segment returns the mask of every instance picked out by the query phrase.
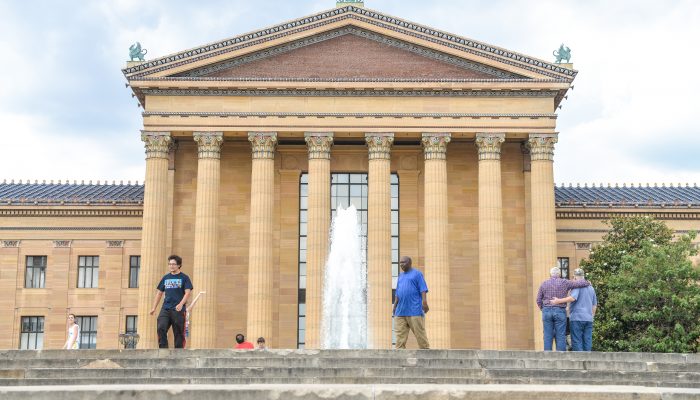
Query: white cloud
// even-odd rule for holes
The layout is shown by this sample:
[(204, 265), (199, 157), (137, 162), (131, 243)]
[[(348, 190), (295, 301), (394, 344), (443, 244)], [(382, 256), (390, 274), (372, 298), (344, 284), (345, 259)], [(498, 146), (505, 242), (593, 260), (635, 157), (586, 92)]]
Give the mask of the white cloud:
[[(700, 3), (692, 0), (654, 1), (499, 0), (487, 1), (437, 0), (430, 2), (411, 0), (366, 0), (367, 7), (537, 57), (551, 59), (551, 51), (563, 41), (572, 48), (575, 67), (581, 71), (559, 114), (560, 139), (556, 153), (555, 173), (557, 182), (700, 182), (700, 164), (692, 148), (700, 148), (700, 132), (695, 95), (700, 89), (700, 75), (694, 71), (700, 63), (700, 53), (694, 51), (700, 32)], [(0, 2), (0, 53), (12, 55), (11, 62), (0, 63), (0, 121), (4, 127), (0, 158), (0, 178), (65, 179), (143, 179), (143, 156), (138, 134), (140, 115), (120, 76), (129, 45), (138, 39), (149, 51), (149, 58), (164, 55), (332, 7), (333, 0), (316, 0), (305, 2), (273, 1), (254, 3), (246, 1), (214, 0), (208, 2), (120, 0), (90, 3), (78, 11), (47, 1), (41, 4)]]

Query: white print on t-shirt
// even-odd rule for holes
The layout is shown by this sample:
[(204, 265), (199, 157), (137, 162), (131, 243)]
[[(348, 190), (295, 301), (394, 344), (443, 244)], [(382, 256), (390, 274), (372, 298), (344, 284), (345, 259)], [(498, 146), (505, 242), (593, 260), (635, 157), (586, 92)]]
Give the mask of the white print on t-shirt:
[(164, 283), (165, 290), (166, 289), (170, 289), (181, 288), (182, 286), (182, 279), (166, 279)]

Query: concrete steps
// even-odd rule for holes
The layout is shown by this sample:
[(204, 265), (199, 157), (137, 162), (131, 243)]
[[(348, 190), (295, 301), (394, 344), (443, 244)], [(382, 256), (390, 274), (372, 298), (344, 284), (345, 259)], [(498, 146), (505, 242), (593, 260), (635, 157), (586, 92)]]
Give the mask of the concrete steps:
[[(23, 390), (33, 398), (58, 400), (62, 397), (45, 397), (42, 387), (52, 387), (59, 393), (77, 384), (79, 396), (96, 396), (95, 390), (106, 390), (104, 399), (117, 398), (137, 384), (149, 388), (182, 386), (187, 393), (197, 387), (208, 387), (205, 398), (220, 398), (218, 392), (245, 397), (249, 386), (268, 387), (269, 391), (258, 391), (260, 398), (279, 396), (278, 390), (289, 391), (303, 386), (307, 392), (299, 399), (316, 398), (328, 387), (343, 387), (340, 398), (352, 398), (353, 390), (367, 387), (384, 388), (380, 397), (373, 391), (370, 398), (390, 398), (386, 388), (418, 384), (419, 392), (431, 398), (449, 398), (435, 390), (449, 386), (466, 396), (471, 393), (479, 399), (491, 398), (492, 392), (487, 393), (477, 387), (507, 388), (513, 385), (528, 385), (534, 387), (617, 387), (618, 392), (610, 392), (601, 398), (615, 399), (635, 393), (637, 399), (654, 398), (700, 398), (700, 355), (623, 353), (546, 353), (529, 351), (423, 350), (396, 351), (376, 350), (354, 350), (322, 351), (300, 350), (245, 351), (227, 350), (138, 350), (20, 351), (0, 351), (0, 399), (11, 399)], [(519, 390), (516, 398), (530, 398), (531, 392)], [(684, 388), (689, 390), (674, 392), (671, 388)], [(644, 392), (645, 388), (656, 388), (660, 390)], [(150, 400), (159, 398), (153, 391)]]

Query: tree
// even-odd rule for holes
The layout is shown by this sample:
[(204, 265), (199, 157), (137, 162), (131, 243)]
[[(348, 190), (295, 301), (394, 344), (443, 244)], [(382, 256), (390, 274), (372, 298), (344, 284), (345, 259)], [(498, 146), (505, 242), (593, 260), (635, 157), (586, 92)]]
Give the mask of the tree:
[(700, 344), (700, 271), (694, 267), (689, 257), (698, 253), (691, 240), (695, 238), (694, 234), (684, 235), (674, 242), (663, 245), (644, 240), (641, 248), (635, 254), (624, 256), (619, 273), (611, 276), (608, 282), (609, 289), (607, 307), (608, 316), (615, 319), (624, 330), (617, 335), (616, 349), (625, 351), (648, 352), (675, 352), (679, 353), (698, 352)]
[(606, 222), (610, 226), (610, 230), (603, 238), (603, 242), (593, 248), (588, 259), (582, 261), (580, 265), (586, 272), (588, 278), (596, 290), (599, 305), (596, 317), (593, 342), (594, 350), (601, 351), (625, 351), (619, 344), (627, 329), (622, 320), (618, 319), (616, 315), (611, 314), (607, 304), (610, 291), (608, 283), (612, 277), (618, 275), (624, 267), (622, 262), (624, 257), (631, 255), (641, 250), (645, 242), (654, 243), (660, 246), (665, 246), (671, 243), (673, 236), (673, 231), (664, 224), (649, 217), (616, 217)]

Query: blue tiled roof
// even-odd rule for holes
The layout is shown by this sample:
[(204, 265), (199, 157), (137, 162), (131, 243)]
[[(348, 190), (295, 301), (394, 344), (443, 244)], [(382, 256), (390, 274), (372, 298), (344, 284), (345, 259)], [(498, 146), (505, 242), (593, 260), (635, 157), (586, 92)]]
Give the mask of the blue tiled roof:
[(0, 205), (62, 205), (85, 204), (108, 205), (118, 204), (123, 205), (136, 205), (143, 203), (144, 189), (143, 184), (119, 183), (105, 184), (63, 183), (4, 183), (0, 184)]
[[(557, 207), (684, 207), (700, 208), (700, 189), (697, 185), (673, 186), (577, 186), (568, 185), (555, 187), (555, 201)], [(119, 183), (106, 184), (62, 183), (0, 183), (0, 205), (70, 204), (143, 204), (144, 188), (143, 184)]]
[(695, 185), (656, 186), (629, 186), (625, 185), (621, 186), (578, 186), (558, 186), (555, 190), (555, 201), (557, 207), (638, 207), (700, 207), (700, 187)]

